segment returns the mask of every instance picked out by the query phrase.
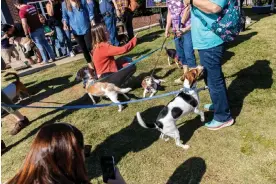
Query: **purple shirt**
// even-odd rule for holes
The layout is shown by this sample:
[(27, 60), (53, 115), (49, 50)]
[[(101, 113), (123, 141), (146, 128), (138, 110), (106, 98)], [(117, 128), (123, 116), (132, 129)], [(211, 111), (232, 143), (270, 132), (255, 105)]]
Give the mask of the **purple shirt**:
[(181, 19), (183, 15), (185, 7), (183, 1), (184, 0), (167, 0), (167, 5), (169, 12), (170, 10), (172, 21), (173, 31), (179, 30), (179, 28), (184, 28), (190, 25), (191, 24), (191, 20), (190, 16), (184, 25), (181, 25)]

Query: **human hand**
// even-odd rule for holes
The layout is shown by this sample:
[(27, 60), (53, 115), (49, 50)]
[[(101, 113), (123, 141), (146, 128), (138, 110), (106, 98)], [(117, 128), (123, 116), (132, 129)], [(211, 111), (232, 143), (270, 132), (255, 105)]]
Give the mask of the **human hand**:
[(190, 4), (191, 0), (184, 0), (184, 2), (186, 6)]
[(170, 33), (169, 30), (166, 29), (165, 34), (166, 39), (167, 38), (170, 37)]
[(108, 180), (108, 184), (126, 184), (125, 180), (123, 178), (120, 173), (118, 168), (116, 166), (115, 171), (115, 178), (117, 179), (114, 180), (110, 179)]
[(121, 16), (120, 10), (118, 9), (116, 9), (116, 14), (119, 19)]
[(69, 28), (67, 24), (65, 22), (63, 25), (63, 29), (65, 30), (69, 30)]
[(91, 26), (92, 28), (95, 24), (94, 18), (91, 22)]

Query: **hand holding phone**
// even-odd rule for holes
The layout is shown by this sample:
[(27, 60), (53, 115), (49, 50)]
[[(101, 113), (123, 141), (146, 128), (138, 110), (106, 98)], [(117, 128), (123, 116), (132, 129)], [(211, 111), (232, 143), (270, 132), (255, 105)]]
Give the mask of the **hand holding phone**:
[(113, 179), (112, 180), (116, 179), (115, 176), (115, 164), (114, 157), (112, 156), (104, 156), (102, 157), (101, 158), (101, 165), (103, 176), (103, 182), (106, 183), (107, 183), (109, 179)]
[(111, 179), (108, 180), (108, 184), (126, 184), (125, 180), (124, 179), (121, 175), (118, 168), (116, 166), (115, 171), (115, 175), (116, 179), (115, 180)]

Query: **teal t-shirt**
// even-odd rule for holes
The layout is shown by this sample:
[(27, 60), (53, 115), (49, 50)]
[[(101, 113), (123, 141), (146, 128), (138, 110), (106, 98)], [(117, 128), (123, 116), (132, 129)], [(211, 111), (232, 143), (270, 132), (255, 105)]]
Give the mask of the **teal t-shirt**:
[[(210, 25), (218, 18), (218, 14), (207, 14), (201, 11), (195, 7), (194, 6), (192, 11), (191, 9), (191, 29), (193, 45), (194, 49), (199, 49), (197, 50), (204, 49), (208, 49), (219, 45), (223, 43), (223, 40), (218, 36), (202, 24), (201, 20), (195, 15), (199, 15)], [(227, 5), (228, 0), (209, 0), (212, 2), (223, 8)]]

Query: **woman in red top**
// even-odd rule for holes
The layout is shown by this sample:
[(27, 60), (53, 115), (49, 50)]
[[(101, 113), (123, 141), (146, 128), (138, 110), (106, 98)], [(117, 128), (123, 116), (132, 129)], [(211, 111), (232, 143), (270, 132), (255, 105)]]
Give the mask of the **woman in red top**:
[[(135, 73), (136, 69), (135, 65), (132, 65), (122, 71), (118, 72), (121, 68), (126, 67), (129, 63), (128, 59), (124, 58), (124, 59), (115, 60), (114, 56), (125, 54), (131, 50), (136, 46), (137, 40), (136, 36), (132, 39), (125, 45), (121, 47), (112, 46), (112, 45), (108, 43), (109, 35), (107, 30), (104, 24), (99, 24), (91, 28), (93, 29), (91, 30), (92, 34), (92, 41), (93, 51), (92, 49), (93, 61), (98, 79), (99, 78), (104, 78), (103, 81), (112, 83), (120, 87), (125, 82)], [(113, 73), (116, 73), (110, 77), (105, 78)]]

